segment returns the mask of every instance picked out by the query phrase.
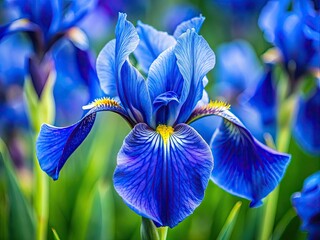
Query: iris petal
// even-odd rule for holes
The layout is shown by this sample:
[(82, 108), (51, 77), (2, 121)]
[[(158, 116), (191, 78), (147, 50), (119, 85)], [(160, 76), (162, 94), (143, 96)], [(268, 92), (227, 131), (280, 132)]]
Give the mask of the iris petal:
[[(150, 98), (154, 105), (154, 114), (157, 115), (156, 111), (158, 110), (158, 104), (154, 104), (159, 101), (159, 96), (163, 96), (169, 92), (173, 96), (174, 94), (177, 100), (175, 102), (175, 108), (170, 110), (172, 114), (170, 114), (170, 121), (168, 118), (161, 121), (162, 125), (166, 123), (170, 125), (173, 124), (176, 119), (178, 111), (176, 102), (180, 104), (182, 85), (183, 79), (181, 74), (176, 63), (176, 59), (173, 48), (169, 48), (160, 55), (152, 64), (149, 70), (149, 74), (147, 80), (148, 90), (150, 94)], [(152, 126), (155, 127), (155, 125), (159, 119), (156, 118)]]
[[(36, 144), (36, 151), (40, 166), (47, 174), (55, 180), (57, 180), (61, 169), (64, 165), (66, 161), (69, 157), (77, 148), (84, 140), (89, 133), (94, 123), (97, 111), (112, 111), (120, 114), (126, 118), (126, 114), (120, 105), (117, 104), (114, 100), (110, 100), (109, 104), (103, 104), (103, 101), (97, 106), (91, 109), (80, 121), (73, 125), (64, 128), (60, 128), (52, 126), (45, 124), (42, 125)], [(109, 101), (105, 98), (106, 102)]]
[(278, 185), (284, 174), (290, 159), (289, 155), (278, 152), (258, 142), (235, 116), (227, 110), (221, 114), (225, 119), (219, 128), (215, 132), (211, 142), (211, 147), (215, 163), (215, 168), (212, 173), (212, 180), (219, 186), (232, 194), (251, 200), (250, 207), (255, 207), (262, 204), (261, 200), (265, 197)]
[(150, 122), (151, 114), (151, 103), (144, 78), (142, 76), (129, 62), (128, 57), (135, 49), (139, 42), (139, 38), (137, 32), (132, 23), (126, 20), (126, 14), (119, 13), (119, 17), (116, 29), (116, 39), (109, 42), (104, 48), (100, 54), (97, 61), (97, 71), (103, 91), (112, 96), (118, 96), (120, 99), (123, 106), (126, 110), (133, 121), (137, 123), (140, 122)]
[(177, 63), (184, 80), (180, 101), (184, 103), (181, 109), (180, 114), (178, 118), (177, 123), (181, 122), (185, 122), (190, 115), (193, 110), (198, 102), (202, 97), (204, 87), (203, 86), (203, 80), (206, 74), (214, 67), (215, 63), (215, 57), (214, 53), (207, 43), (203, 37), (199, 36), (194, 30), (189, 30), (180, 36), (177, 41), (177, 45), (175, 47), (175, 54), (177, 59)]
[(199, 17), (195, 17), (189, 20), (185, 21), (178, 25), (174, 33), (174, 37), (177, 38), (182, 34), (186, 32), (188, 29), (192, 29), (192, 28), (198, 33), (200, 30), (205, 19), (201, 14)]
[(152, 27), (141, 22), (138, 22), (137, 31), (140, 38), (140, 42), (137, 48), (134, 53), (143, 71), (147, 73), (151, 64), (162, 52), (175, 44), (176, 42), (174, 38), (165, 32), (158, 31)]
[(197, 132), (187, 125), (181, 124), (176, 126), (173, 133), (167, 138), (162, 138), (159, 133), (151, 129), (145, 124), (137, 124), (126, 138), (117, 158), (117, 166), (114, 176), (114, 181), (115, 189), (123, 199), (127, 205), (137, 213), (145, 217), (152, 219), (159, 226), (168, 226), (173, 227), (193, 212), (203, 199), (205, 189), (208, 183), (213, 165), (213, 161), (209, 146), (204, 141)]
[(117, 22), (115, 34), (116, 34), (115, 53), (115, 64), (116, 68), (115, 68), (117, 72), (119, 77), (122, 66), (125, 61), (131, 53), (135, 50), (138, 45), (139, 41), (139, 38), (136, 30), (132, 23), (126, 20), (126, 14), (120, 13), (119, 12), (118, 22)]
[(143, 122), (150, 123), (151, 119), (151, 110), (152, 108), (148, 90), (147, 89), (146, 83), (144, 79), (140, 73), (127, 61), (123, 65), (121, 71), (121, 76), (119, 81), (117, 85), (119, 97), (124, 107), (127, 111), (131, 119), (133, 119), (136, 123)]
[(319, 239), (320, 235), (320, 220), (319, 222), (320, 214), (320, 172), (318, 171), (312, 175), (307, 178), (304, 182), (303, 188), (301, 192), (294, 193), (291, 200), (294, 207), (298, 215), (302, 219), (302, 224), (301, 229), (308, 232), (308, 239)]
[(320, 79), (318, 81), (318, 85), (313, 93), (307, 99), (301, 98), (299, 99), (298, 110), (296, 121), (293, 132), (295, 137), (297, 141), (304, 149), (312, 154), (319, 155), (320, 153), (320, 140), (319, 136), (320, 128)]
[(213, 102), (211, 101), (208, 105), (197, 108), (192, 114), (187, 123), (190, 123), (204, 116), (214, 115), (222, 117), (224, 120), (220, 126), (215, 132), (211, 140), (211, 148), (215, 163), (215, 167), (212, 173), (212, 179), (216, 184), (230, 193), (250, 200), (252, 201), (250, 205), (252, 207), (258, 206), (263, 203), (260, 201), (271, 192), (278, 184), (282, 178), (290, 161), (290, 155), (278, 152), (262, 144), (252, 136), (248, 129), (244, 126), (240, 120), (229, 111), (230, 105), (219, 101)]
[(21, 18), (10, 23), (2, 26), (0, 26), (0, 40), (4, 37), (11, 34), (21, 31), (33, 31), (38, 30), (38, 28), (35, 24), (31, 22), (27, 19), (23, 18)]
[(107, 43), (103, 49), (101, 51), (97, 59), (96, 67), (99, 80), (100, 80), (100, 84), (101, 88), (106, 94), (107, 95), (111, 97), (114, 97), (118, 95), (117, 91), (116, 80), (115, 59), (115, 39)]

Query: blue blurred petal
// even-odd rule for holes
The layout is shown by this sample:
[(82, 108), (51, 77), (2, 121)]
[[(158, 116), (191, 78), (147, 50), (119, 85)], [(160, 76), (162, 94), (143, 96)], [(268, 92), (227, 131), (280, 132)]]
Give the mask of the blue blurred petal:
[(189, 20), (185, 21), (178, 25), (173, 35), (174, 35), (175, 38), (177, 38), (179, 37), (189, 29), (194, 29), (195, 32), (199, 33), (200, 30), (205, 19), (201, 14), (199, 17), (195, 17)]
[(257, 57), (254, 50), (251, 45), (247, 42), (242, 40), (237, 40), (231, 42), (220, 45), (217, 51), (217, 61), (214, 72), (215, 74), (216, 84), (213, 90), (216, 96), (221, 96), (227, 100), (232, 102), (232, 98), (238, 100), (239, 95), (245, 91), (251, 90), (255, 88), (257, 82), (257, 78), (261, 71), (261, 68)]
[(55, 48), (54, 55), (55, 67), (57, 72), (56, 81), (54, 87), (54, 94), (56, 106), (56, 120), (55, 124), (62, 125), (73, 123), (83, 116), (82, 106), (91, 101), (102, 96), (99, 84), (93, 65), (93, 57), (90, 52), (84, 51), (74, 47), (69, 41), (64, 41), (63, 44), (59, 44), (59, 48)]
[(273, 81), (273, 66), (265, 66), (265, 71), (261, 78), (259, 83), (253, 95), (249, 101), (250, 106), (254, 108), (260, 116), (261, 122), (261, 127), (264, 133), (268, 132), (272, 135), (273, 139), (276, 139), (277, 114), (277, 103), (276, 90)]
[(126, 118), (127, 117), (124, 111), (120, 105), (114, 104), (100, 104), (89, 111), (80, 121), (75, 124), (68, 127), (62, 128), (51, 126), (52, 125), (42, 124), (40, 132), (36, 144), (36, 152), (37, 156), (41, 169), (47, 173), (51, 177), (55, 180), (57, 180), (59, 176), (60, 171), (69, 157), (85, 139), (89, 133), (94, 123), (97, 111), (112, 111), (118, 113)]
[[(307, 72), (311, 68), (315, 66), (319, 63), (320, 44), (316, 37), (311, 37), (306, 34), (306, 28), (308, 24), (306, 22), (303, 15), (294, 7), (290, 12), (288, 9), (289, 4), (288, 0), (284, 0), (282, 1), (270, 1), (262, 11), (259, 21), (260, 28), (264, 31), (266, 39), (274, 45), (280, 51), (282, 59), (281, 59), (290, 78), (292, 86), (292, 90), (295, 87), (297, 80)], [(304, 52), (300, 50), (304, 48)]]
[(184, 122), (188, 119), (192, 111), (193, 111), (199, 100), (201, 100), (203, 93), (203, 80), (206, 74), (214, 67), (215, 63), (215, 57), (214, 53), (206, 41), (203, 37), (198, 35), (195, 31), (191, 30), (187, 30), (187, 32), (181, 35), (177, 40), (177, 44), (175, 47), (174, 51), (177, 59), (177, 63), (184, 80), (183, 85), (180, 101), (183, 104), (181, 108), (177, 123)]
[(304, 21), (306, 25), (305, 32), (306, 33), (308, 37), (312, 38), (318, 41), (320, 41), (320, 26), (319, 22), (320, 22), (319, 1), (317, 0), (298, 0), (294, 2), (294, 6), (297, 11), (302, 15), (303, 21)]
[(306, 179), (304, 182), (303, 188), (301, 192), (298, 192), (292, 195), (292, 199), (291, 200), (294, 207), (298, 215), (302, 219), (302, 224), (301, 229), (308, 232), (308, 239), (320, 239), (320, 172), (318, 171)]
[(232, 194), (251, 200), (250, 207), (255, 207), (262, 204), (261, 200), (265, 197), (278, 185), (284, 174), (287, 166), (290, 160), (290, 156), (286, 154), (280, 153), (258, 142), (236, 117), (228, 111), (222, 111), (219, 115), (225, 118), (220, 128), (216, 130), (212, 139), (211, 146), (213, 156), (215, 160), (215, 167), (212, 173), (212, 180), (222, 188)]
[(117, 158), (117, 166), (114, 175), (114, 182), (115, 188), (119, 195), (123, 198), (127, 205), (137, 213), (145, 217), (152, 219), (159, 226), (168, 226), (173, 227), (193, 212), (196, 207), (200, 204), (204, 196), (204, 192), (208, 182), (213, 165), (212, 155), (208, 146), (196, 131), (187, 125), (183, 124), (177, 125), (169, 139), (165, 142), (159, 133), (151, 129), (145, 124), (137, 124), (126, 138)]
[(36, 25), (31, 22), (28, 19), (22, 18), (2, 26), (0, 26), (0, 40), (6, 36), (7, 36), (14, 33), (22, 31), (34, 31), (38, 29)]
[(139, 21), (138, 23), (137, 30), (140, 38), (140, 42), (137, 48), (134, 53), (137, 59), (139, 64), (144, 72), (147, 73), (152, 62), (165, 50), (174, 45), (176, 41), (173, 37), (169, 35), (165, 32), (158, 31), (152, 27), (143, 23)]
[(40, 99), (42, 92), (49, 77), (55, 70), (54, 69), (54, 65), (53, 60), (49, 57), (45, 56), (40, 60), (38, 56), (34, 55), (28, 57), (26, 67), (31, 79), (33, 85), (39, 99)]
[(298, 143), (303, 149), (312, 154), (316, 155), (320, 155), (320, 136), (319, 138), (320, 129), (320, 79), (319, 79), (316, 87), (309, 97), (306, 98), (300, 97), (298, 104), (298, 108), (296, 120), (293, 131), (294, 136)]
[(69, 28), (73, 26), (86, 16), (86, 14), (90, 11), (96, 6), (97, 2), (97, 0), (77, 0), (75, 1), (69, 1), (68, 5), (66, 6), (65, 7), (64, 12), (65, 10), (65, 15), (62, 22), (62, 28), (65, 29)]
[(167, 10), (164, 17), (163, 18), (163, 25), (167, 27), (166, 28), (169, 33), (173, 33), (177, 27), (181, 23), (197, 16), (199, 16), (200, 12), (198, 8), (194, 5), (193, 4), (184, 2), (185, 3), (176, 3)]

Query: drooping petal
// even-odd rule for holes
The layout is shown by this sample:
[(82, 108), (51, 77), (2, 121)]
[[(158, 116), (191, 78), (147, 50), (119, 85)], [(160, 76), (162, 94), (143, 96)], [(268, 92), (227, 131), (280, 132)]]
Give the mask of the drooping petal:
[(312, 154), (319, 155), (320, 153), (320, 140), (319, 136), (320, 128), (320, 79), (318, 81), (318, 85), (308, 98), (300, 97), (298, 104), (298, 110), (296, 120), (293, 131), (295, 138), (301, 147), (308, 152)]
[(205, 189), (207, 185), (213, 165), (213, 160), (209, 147), (195, 130), (187, 125), (183, 124), (177, 125), (174, 129), (170, 127), (164, 126), (156, 131), (152, 130), (145, 124), (137, 124), (126, 138), (117, 158), (117, 167), (114, 174), (114, 181), (115, 189), (123, 199), (127, 205), (137, 213), (143, 216), (151, 219), (159, 226), (168, 226), (173, 227), (193, 212), (203, 199)]
[(189, 20), (183, 22), (177, 26), (174, 33), (174, 37), (177, 38), (184, 33), (189, 29), (194, 29), (198, 34), (200, 30), (205, 19), (201, 14), (199, 17), (195, 17)]
[(203, 86), (203, 80), (206, 74), (214, 67), (215, 63), (215, 57), (214, 53), (206, 41), (203, 37), (198, 35), (195, 31), (191, 30), (187, 30), (187, 32), (183, 34), (178, 38), (177, 43), (174, 49), (175, 54), (177, 59), (177, 63), (184, 80), (180, 100), (183, 104), (178, 118), (176, 123), (184, 122), (187, 120), (198, 102), (202, 97), (204, 87)]
[(151, 64), (162, 52), (175, 44), (176, 42), (174, 38), (165, 32), (158, 31), (152, 27), (143, 23), (139, 21), (137, 28), (138, 35), (139, 33), (140, 42), (137, 48), (134, 53), (137, 59), (139, 64), (144, 72), (147, 73)]
[(61, 169), (69, 157), (84, 140), (89, 133), (94, 123), (97, 111), (112, 111), (120, 114), (128, 120), (128, 118), (123, 108), (115, 100), (109, 99), (100, 99), (93, 103), (88, 108), (93, 107), (80, 121), (73, 125), (63, 128), (56, 127), (45, 124), (42, 125), (36, 144), (36, 150), (37, 156), (41, 169), (47, 173), (51, 177), (55, 180), (57, 180)]
[(220, 127), (215, 131), (210, 144), (215, 163), (215, 167), (212, 173), (212, 180), (220, 187), (232, 194), (251, 200), (250, 206), (254, 207), (262, 204), (261, 200), (265, 197), (278, 185), (284, 174), (287, 166), (290, 160), (290, 155), (278, 152), (262, 144), (254, 138), (244, 125), (240, 122), (241, 121), (228, 110), (230, 106), (221, 102), (211, 102), (207, 105), (195, 110), (189, 122), (202, 116), (215, 115), (225, 118)]

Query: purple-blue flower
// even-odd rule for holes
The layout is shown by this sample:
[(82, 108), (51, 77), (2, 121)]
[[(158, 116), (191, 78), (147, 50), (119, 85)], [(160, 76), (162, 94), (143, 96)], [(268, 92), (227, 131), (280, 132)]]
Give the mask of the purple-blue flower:
[(292, 199), (291, 200), (294, 207), (298, 215), (302, 219), (302, 224), (301, 229), (308, 232), (308, 239), (315, 240), (320, 238), (320, 170), (307, 178), (304, 182), (303, 188), (301, 192), (298, 192), (292, 195)]
[(267, 63), (263, 68), (260, 64), (254, 50), (249, 43), (243, 40), (238, 40), (226, 43), (218, 47), (217, 52), (218, 59), (214, 74), (216, 83), (212, 90), (215, 96), (225, 99), (232, 104), (232, 112), (238, 116), (248, 127), (255, 137), (264, 143), (264, 137), (266, 133), (271, 134), (275, 139), (276, 135), (277, 112), (276, 95), (272, 74), (273, 66)]
[(316, 1), (309, 0), (303, 1), (292, 1), (293, 9), (290, 11), (288, 10), (291, 0), (282, 0), (278, 1), (269, 1), (262, 11), (259, 21), (260, 28), (263, 30), (266, 39), (276, 47), (280, 56), (280, 60), (286, 71), (291, 82), (291, 89), (293, 92), (298, 85), (298, 80), (309, 72), (314, 71), (320, 71), (320, 49), (319, 26), (320, 12), (316, 9), (317, 7)]
[[(220, 46), (217, 51), (219, 59), (215, 70), (216, 86), (213, 91), (216, 96), (223, 97), (229, 101), (233, 106), (232, 111), (245, 123), (256, 138), (263, 142), (265, 133), (269, 133), (276, 140), (277, 121), (279, 110), (274, 75), (275, 63), (265, 63), (262, 72), (252, 49), (248, 43), (239, 40)], [(320, 140), (318, 136), (320, 129), (320, 124), (318, 120), (320, 117), (320, 81), (318, 77), (315, 81), (315, 86), (310, 92), (303, 94), (299, 93), (292, 125), (292, 132), (298, 144), (307, 152), (314, 155), (319, 155), (320, 151)]]
[[(168, 226), (173, 227), (193, 212), (203, 199), (205, 190), (210, 179), (230, 193), (251, 200), (251, 206), (261, 205), (261, 199), (268, 195), (277, 185), (283, 176), (290, 159), (289, 155), (277, 152), (263, 145), (255, 139), (238, 118), (229, 111), (229, 104), (217, 101), (208, 101), (204, 87), (207, 82), (206, 74), (215, 66), (215, 55), (204, 38), (197, 34), (204, 20), (201, 16), (182, 23), (177, 28), (172, 36), (139, 22), (136, 29), (131, 22), (126, 20), (126, 15), (120, 13), (115, 32), (116, 38), (107, 43), (99, 55), (97, 62), (97, 71), (101, 86), (106, 96), (83, 107), (90, 111), (76, 124), (63, 128), (43, 124), (36, 145), (37, 156), (41, 167), (54, 180), (58, 179), (60, 171), (68, 158), (88, 135), (94, 123), (97, 111), (112, 111), (121, 115), (128, 123), (133, 128), (125, 139), (117, 157), (117, 165), (114, 175), (114, 183), (115, 189), (129, 207), (139, 215), (153, 220), (157, 226)], [(221, 116), (224, 120), (213, 136), (211, 144), (207, 144), (194, 128), (187, 124), (209, 115)], [(133, 52), (146, 78), (131, 63), (129, 57)]]
[(68, 39), (78, 48), (85, 50), (88, 46), (87, 40), (85, 34), (76, 26), (95, 5), (95, 0), (85, 1), (68, 1), (52, 0), (48, 1), (40, 0), (36, 1), (12, 0), (7, 1), (8, 6), (16, 10), (18, 14), (16, 19), (0, 27), (0, 40), (9, 35), (19, 32), (23, 32), (30, 40), (33, 52), (26, 56), (26, 71), (29, 75), (39, 99), (49, 76), (54, 72), (55, 66), (52, 55), (52, 49), (57, 48), (56, 43), (60, 42), (64, 39)]

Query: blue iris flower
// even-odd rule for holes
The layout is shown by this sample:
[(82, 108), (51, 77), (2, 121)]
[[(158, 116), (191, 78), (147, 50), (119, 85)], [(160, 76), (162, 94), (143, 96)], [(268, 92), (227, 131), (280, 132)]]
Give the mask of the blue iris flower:
[(267, 63), (263, 68), (260, 64), (254, 50), (249, 43), (243, 40), (238, 40), (226, 43), (218, 47), (217, 52), (218, 59), (214, 74), (216, 80), (216, 84), (212, 90), (213, 94), (219, 98), (223, 98), (232, 104), (232, 111), (245, 123), (256, 138), (263, 142), (266, 133), (269, 133), (275, 140), (276, 134), (277, 112), (276, 93), (273, 81), (272, 74), (273, 66)]
[(315, 69), (319, 72), (320, 64), (320, 29), (319, 25), (320, 15), (320, 11), (315, 9), (320, 6), (317, 6), (316, 1), (309, 0), (303, 1), (293, 1), (293, 8), (290, 12), (288, 9), (291, 2), (290, 0), (281, 0), (279, 1), (269, 1), (268, 3), (262, 11), (259, 21), (260, 28), (264, 31), (266, 39), (276, 47), (280, 56), (280, 60), (287, 72), (291, 82), (292, 92), (298, 85), (298, 81), (307, 73)]
[(7, 1), (9, 6), (17, 10), (18, 14), (18, 18), (0, 27), (0, 40), (7, 36), (17, 32), (24, 32), (29, 38), (33, 48), (33, 54), (30, 54), (27, 58), (26, 64), (27, 72), (30, 76), (35, 90), (39, 98), (40, 97), (48, 78), (54, 69), (54, 63), (51, 51), (56, 47), (56, 43), (63, 38), (69, 39), (78, 49), (85, 50), (88, 46), (86, 36), (76, 25), (95, 5), (95, 0), (85, 1), (71, 1), (53, 0), (49, 1), (39, 0), (35, 1), (25, 0), (14, 0), (10, 1)]
[[(290, 159), (289, 155), (277, 152), (263, 145), (255, 139), (239, 119), (230, 112), (228, 104), (217, 101), (208, 101), (203, 87), (207, 82), (206, 74), (215, 66), (215, 55), (204, 38), (197, 34), (205, 18), (200, 16), (180, 24), (172, 36), (139, 22), (137, 29), (127, 20), (125, 14), (120, 13), (115, 32), (116, 38), (107, 43), (99, 55), (97, 62), (97, 71), (102, 89), (107, 97), (99, 99), (84, 107), (90, 111), (76, 124), (62, 128), (43, 124), (35, 147), (41, 168), (55, 180), (58, 179), (60, 171), (66, 161), (87, 136), (93, 126), (97, 111), (111, 111), (120, 114), (133, 128), (125, 139), (117, 157), (117, 166), (113, 177), (115, 189), (129, 207), (138, 214), (153, 220), (157, 226), (168, 226), (173, 227), (193, 212), (203, 199), (205, 190), (210, 179), (224, 189), (232, 194), (251, 200), (251, 206), (260, 206), (262, 198), (266, 196), (276, 187), (283, 176)], [(210, 145), (188, 124), (202, 117), (216, 115), (225, 119), (215, 132)], [(143, 72), (143, 75), (131, 64), (129, 55), (133, 53), (138, 61)]]
[[(278, 111), (277, 94), (275, 86), (274, 72), (275, 64), (271, 62), (265, 63), (262, 71), (253, 50), (248, 43), (239, 40), (226, 44), (224, 44), (218, 48), (218, 60), (215, 74), (217, 86), (213, 90), (214, 94), (220, 98), (223, 97), (229, 101), (233, 106), (232, 110), (248, 127), (255, 137), (263, 142), (265, 133), (269, 133), (276, 140)], [(313, 155), (320, 155), (320, 140), (318, 136), (320, 129), (320, 124), (318, 120), (320, 116), (319, 108), (320, 110), (320, 81), (317, 77), (315, 86), (308, 94), (300, 94), (294, 115), (292, 127), (293, 135), (303, 150)]]
[[(82, 106), (90, 99), (92, 100), (101, 95), (96, 74), (93, 63), (94, 59), (91, 52), (87, 48), (86, 35), (76, 26), (95, 5), (95, 0), (85, 1), (65, 1), (57, 0), (45, 1), (41, 0), (35, 1), (15, 1), (7, 1), (8, 9), (12, 8), (18, 11), (18, 18), (0, 27), (0, 33), (1, 47), (8, 45), (10, 53), (2, 52), (0, 57), (7, 58), (8, 55), (13, 55), (17, 54), (20, 57), (12, 57), (2, 65), (12, 70), (4, 69), (2, 79), (12, 82), (4, 86), (7, 91), (13, 85), (13, 79), (20, 80), (20, 86), (24, 85), (24, 79), (26, 75), (30, 76), (35, 90), (39, 99), (50, 74), (56, 71), (56, 83), (54, 89), (54, 96), (57, 101), (57, 123), (64, 123), (74, 121), (74, 116), (69, 115), (67, 110), (68, 106)], [(24, 38), (20, 36), (18, 41), (15, 32), (24, 32), (29, 41), (27, 45)], [(3, 117), (9, 121), (15, 120), (8, 114), (4, 114)], [(19, 73), (18, 77), (12, 78), (11, 72)], [(66, 87), (72, 87), (72, 90), (67, 91)], [(81, 112), (75, 116), (79, 117), (83, 114)], [(22, 103), (22, 93), (19, 101)], [(67, 39), (72, 41), (63, 41)]]
[(302, 219), (302, 224), (301, 229), (308, 232), (308, 239), (313, 240), (320, 238), (320, 170), (307, 178), (304, 182), (303, 188), (301, 192), (298, 192), (293, 195), (291, 200), (294, 207), (298, 215)]

